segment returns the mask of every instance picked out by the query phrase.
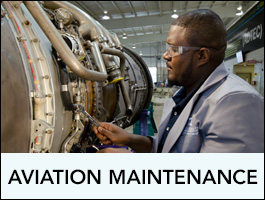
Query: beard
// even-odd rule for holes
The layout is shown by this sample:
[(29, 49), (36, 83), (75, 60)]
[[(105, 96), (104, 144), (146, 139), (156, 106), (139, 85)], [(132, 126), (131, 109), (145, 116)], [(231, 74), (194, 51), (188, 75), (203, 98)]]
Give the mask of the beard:
[[(191, 59), (187, 66), (185, 71), (182, 72), (181, 76), (177, 78), (177, 76), (174, 76), (170, 78), (170, 74), (168, 71), (168, 87), (179, 86), (184, 86), (188, 79), (190, 79), (190, 75), (192, 74), (193, 64), (192, 66), (192, 62)], [(172, 74), (172, 71), (171, 72)]]
[(171, 87), (173, 87), (175, 85), (176, 86), (180, 86), (180, 84), (175, 80), (170, 80), (168, 76), (168, 85), (166, 86)]

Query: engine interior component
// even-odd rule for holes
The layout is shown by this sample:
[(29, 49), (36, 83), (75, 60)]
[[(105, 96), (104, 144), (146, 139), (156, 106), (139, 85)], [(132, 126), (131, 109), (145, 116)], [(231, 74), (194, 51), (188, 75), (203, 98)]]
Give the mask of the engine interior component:
[(134, 52), (122, 46), (117, 36), (107, 30), (98, 22), (90, 16), (69, 2), (61, 1), (1, 1), (1, 152), (20, 152), (27, 153), (62, 152), (66, 153), (75, 152), (86, 152), (87, 148), (100, 144), (92, 130), (92, 124), (105, 121), (113, 123), (125, 128), (135, 123), (139, 118), (141, 110), (147, 109), (151, 101), (153, 89), (152, 79), (149, 70), (142, 58)]

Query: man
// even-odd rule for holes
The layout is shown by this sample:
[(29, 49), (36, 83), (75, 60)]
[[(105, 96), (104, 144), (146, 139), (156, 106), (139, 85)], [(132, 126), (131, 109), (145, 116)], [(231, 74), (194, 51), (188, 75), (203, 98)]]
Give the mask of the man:
[[(125, 145), (130, 147), (137, 152), (188, 152), (235, 153), (242, 152), (249, 153), (253, 152), (255, 153), (264, 152), (264, 98), (258, 93), (245, 81), (233, 74), (228, 74), (223, 63), (226, 47), (226, 30), (224, 25), (219, 16), (209, 10), (197, 10), (187, 13), (179, 17), (172, 24), (167, 39), (168, 48), (163, 57), (167, 61), (168, 75), (168, 81), (178, 86), (182, 86), (180, 90), (175, 94), (173, 98), (166, 101), (157, 137), (148, 137), (131, 134), (120, 128), (112, 124), (102, 122), (99, 128), (94, 127), (94, 131), (103, 144), (109, 144), (113, 143), (121, 146)], [(98, 152), (129, 152), (124, 149), (114, 149), (108, 148)]]

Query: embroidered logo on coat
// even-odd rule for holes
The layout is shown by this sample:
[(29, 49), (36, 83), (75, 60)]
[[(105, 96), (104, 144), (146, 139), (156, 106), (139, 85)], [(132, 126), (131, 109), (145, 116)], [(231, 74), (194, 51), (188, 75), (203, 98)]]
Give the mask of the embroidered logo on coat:
[(186, 135), (198, 135), (199, 131), (199, 130), (198, 126), (193, 125), (192, 122), (192, 118), (189, 118), (187, 123), (183, 131), (183, 134)]

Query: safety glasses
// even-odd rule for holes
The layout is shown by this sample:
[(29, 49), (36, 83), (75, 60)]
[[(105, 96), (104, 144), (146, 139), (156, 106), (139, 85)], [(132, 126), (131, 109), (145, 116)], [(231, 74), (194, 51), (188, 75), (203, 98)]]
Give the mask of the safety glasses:
[(166, 43), (166, 50), (168, 54), (170, 57), (174, 57), (182, 54), (186, 52), (186, 51), (193, 50), (198, 50), (202, 48), (203, 47), (192, 47), (182, 46), (178, 46), (170, 45)]

